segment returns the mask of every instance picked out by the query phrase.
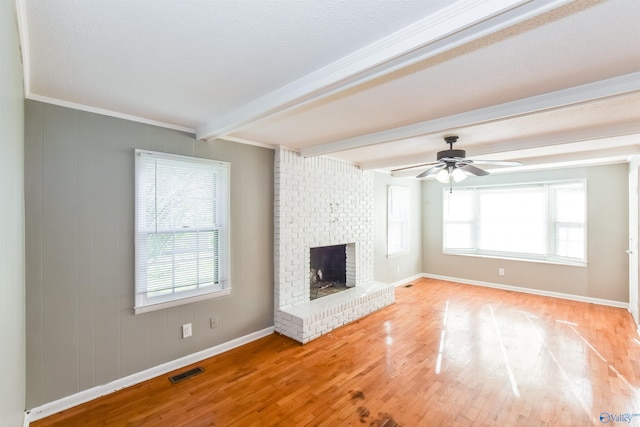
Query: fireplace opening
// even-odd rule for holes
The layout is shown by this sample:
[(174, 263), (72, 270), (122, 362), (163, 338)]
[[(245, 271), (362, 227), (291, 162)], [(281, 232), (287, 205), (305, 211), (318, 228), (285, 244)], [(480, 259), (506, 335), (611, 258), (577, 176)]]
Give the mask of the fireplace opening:
[(347, 244), (340, 245), (310, 248), (310, 299), (312, 300), (335, 293), (348, 289), (347, 285), (346, 252)]

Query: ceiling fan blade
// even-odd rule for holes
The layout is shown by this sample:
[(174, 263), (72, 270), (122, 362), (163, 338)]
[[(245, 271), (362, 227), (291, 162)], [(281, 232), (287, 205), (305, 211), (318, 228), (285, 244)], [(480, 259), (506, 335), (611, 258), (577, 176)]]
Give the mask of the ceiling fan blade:
[(484, 176), (489, 174), (489, 172), (466, 163), (464, 164), (456, 165), (456, 166), (465, 171), (477, 176)]
[(470, 163), (477, 164), (493, 165), (504, 166), (518, 166), (522, 165), (522, 163), (517, 161), (509, 161), (489, 160), (468, 160)]
[(434, 161), (432, 162), (431, 162), (420, 164), (404, 167), (391, 170), (392, 173), (402, 171), (414, 169), (422, 168), (426, 166), (436, 165), (440, 163), (439, 161)]
[(428, 169), (417, 176), (415, 177), (418, 178), (423, 178), (432, 175), (436, 173), (440, 170), (447, 166), (446, 163), (441, 163)]

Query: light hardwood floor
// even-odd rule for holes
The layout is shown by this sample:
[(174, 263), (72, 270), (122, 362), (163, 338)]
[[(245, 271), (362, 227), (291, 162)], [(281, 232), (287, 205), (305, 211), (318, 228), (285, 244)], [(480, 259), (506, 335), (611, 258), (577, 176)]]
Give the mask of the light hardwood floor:
[[(173, 385), (165, 375), (36, 422), (31, 426), (385, 426), (535, 426), (640, 425), (640, 342), (629, 313), (622, 309), (420, 278), (410, 287), (397, 288), (397, 303), (303, 346), (276, 334), (198, 363), (206, 372)], [(631, 413), (630, 423), (605, 418)]]

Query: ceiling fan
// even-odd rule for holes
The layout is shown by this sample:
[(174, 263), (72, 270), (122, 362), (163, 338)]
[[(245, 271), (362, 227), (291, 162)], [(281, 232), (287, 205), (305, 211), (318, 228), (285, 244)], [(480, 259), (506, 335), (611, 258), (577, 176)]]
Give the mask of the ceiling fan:
[[(417, 167), (433, 165), (433, 166), (419, 174), (416, 178), (424, 178), (435, 174), (437, 180), (444, 183), (459, 182), (465, 179), (469, 174), (479, 176), (487, 175), (490, 173), (473, 165), (480, 164), (506, 166), (517, 166), (522, 164), (516, 161), (480, 160), (476, 160), (466, 159), (466, 154), (465, 150), (453, 149), (453, 144), (458, 140), (458, 136), (445, 136), (445, 142), (449, 145), (449, 149), (441, 151), (437, 153), (437, 161), (423, 164)], [(410, 168), (415, 168), (415, 165)]]

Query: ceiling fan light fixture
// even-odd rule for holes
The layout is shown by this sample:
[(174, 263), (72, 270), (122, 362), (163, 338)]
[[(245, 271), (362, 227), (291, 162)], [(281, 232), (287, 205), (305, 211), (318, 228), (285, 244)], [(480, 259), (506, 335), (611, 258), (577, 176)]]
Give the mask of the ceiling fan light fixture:
[(443, 168), (436, 174), (435, 179), (444, 184), (448, 184), (450, 181), (450, 177), (449, 168)]
[(454, 168), (451, 172), (450, 174), (453, 181), (457, 183), (462, 181), (467, 178), (467, 173), (461, 169), (459, 168)]
[(436, 180), (442, 183), (447, 184), (451, 183), (452, 181), (457, 183), (462, 181), (468, 177), (467, 173), (461, 169), (451, 165), (442, 169), (435, 175)]

